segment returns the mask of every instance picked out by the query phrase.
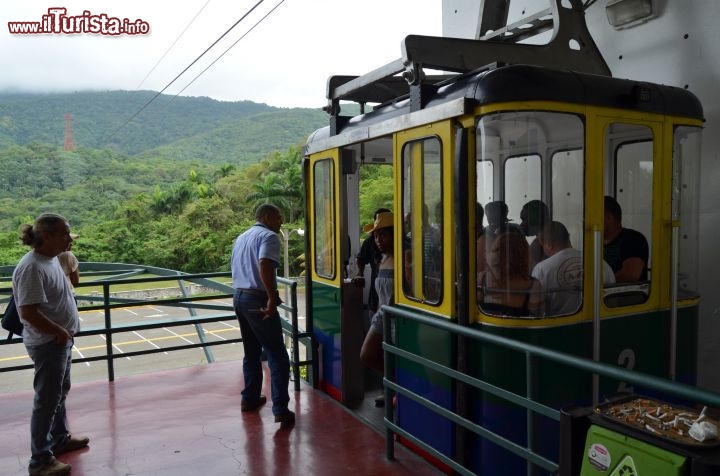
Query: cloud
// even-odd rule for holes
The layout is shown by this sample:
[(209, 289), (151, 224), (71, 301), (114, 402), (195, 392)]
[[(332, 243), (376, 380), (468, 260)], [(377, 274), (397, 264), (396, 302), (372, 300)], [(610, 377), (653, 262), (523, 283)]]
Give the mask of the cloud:
[[(206, 96), (222, 100), (251, 100), (277, 106), (318, 107), (324, 106), (326, 80), (332, 74), (363, 74), (400, 57), (400, 41), (408, 34), (441, 34), (441, 0), (367, 0), (360, 2), (345, 0), (287, 0), (249, 33), (249, 29), (281, 1), (263, 0), (255, 10), (181, 77), (165, 91), (175, 95), (184, 88), (183, 95)], [(70, 15), (82, 15), (85, 9), (95, 15), (142, 20), (150, 24), (150, 34), (112, 37), (95, 34), (61, 35), (11, 35), (6, 28), (7, 22), (40, 21), (49, 8), (59, 4), (28, 0), (22, 2), (4, 2), (0, 8), (3, 29), (0, 33), (0, 64), (5, 65), (0, 80), (0, 90), (7, 89), (43, 92), (58, 91), (136, 89), (173, 42), (178, 42), (142, 85), (141, 89), (161, 90), (259, 1), (210, 0), (179, 41), (178, 36), (203, 6), (205, 1), (174, 3), (128, 0), (121, 2), (102, 0), (67, 0), (61, 4)], [(189, 86), (197, 75), (244, 34), (248, 34)]]

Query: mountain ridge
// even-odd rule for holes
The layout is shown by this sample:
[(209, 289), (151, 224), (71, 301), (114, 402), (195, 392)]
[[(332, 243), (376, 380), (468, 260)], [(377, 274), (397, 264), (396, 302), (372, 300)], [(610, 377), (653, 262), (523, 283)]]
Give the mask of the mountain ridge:
[(85, 91), (69, 93), (21, 93), (0, 91), (0, 147), (23, 146), (36, 142), (62, 147), (64, 143), (65, 115), (70, 114), (75, 145), (96, 149), (108, 149), (120, 154), (145, 159), (154, 156), (172, 160), (201, 160), (211, 163), (231, 163), (238, 166), (256, 162), (273, 151), (285, 149), (302, 141), (314, 130), (327, 124), (327, 115), (319, 109), (299, 108), (281, 108), (251, 101), (220, 101), (206, 97), (191, 97), (163, 95), (152, 91)]

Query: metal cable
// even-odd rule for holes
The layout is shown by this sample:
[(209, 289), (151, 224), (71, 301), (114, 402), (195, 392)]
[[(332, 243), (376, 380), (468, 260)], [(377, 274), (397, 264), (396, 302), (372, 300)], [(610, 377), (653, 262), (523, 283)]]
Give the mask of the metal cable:
[(136, 117), (186, 72), (211, 49), (221, 40), (242, 21), (261, 4), (265, 0), (260, 0), (251, 8), (238, 20), (196, 58), (163, 88), (163, 89), (158, 92), (120, 126), (111, 133), (109, 137), (113, 137), (117, 132), (131, 122)]
[(136, 88), (137, 91), (144, 83), (157, 67), (174, 47), (180, 39), (186, 32), (192, 24), (193, 24), (200, 14), (210, 2), (212, 0), (207, 0), (206, 2), (195, 15), (188, 24), (177, 37), (174, 41), (163, 54), (141, 81)]
[(262, 22), (280, 6), (286, 0), (282, 0), (259, 20), (244, 34), (239, 38), (231, 45), (219, 56), (196, 76), (184, 87), (173, 97), (173, 99), (180, 95), (186, 89), (191, 85), (203, 74), (219, 60), (227, 53), (240, 41), (244, 38), (256, 27)]

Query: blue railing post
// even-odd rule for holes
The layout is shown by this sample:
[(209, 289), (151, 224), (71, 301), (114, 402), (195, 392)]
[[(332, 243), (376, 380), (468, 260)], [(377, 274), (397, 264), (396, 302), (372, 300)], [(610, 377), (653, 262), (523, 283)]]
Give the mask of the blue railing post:
[[(534, 360), (532, 353), (525, 351), (526, 369), (526, 396), (529, 400), (533, 400), (536, 394)], [(536, 446), (534, 436), (535, 432), (534, 425), (534, 411), (527, 407), (526, 413), (527, 449), (534, 453)], [(527, 472), (528, 476), (531, 476), (535, 474), (535, 465), (529, 460), (527, 460)]]
[[(200, 342), (204, 344), (207, 342), (206, 336), (203, 328), (201, 324), (194, 324), (194, 327), (198, 336)], [(209, 346), (203, 346), (203, 351), (206, 357), (207, 363), (214, 363), (214, 356)], [(192, 298), (191, 293), (188, 293), (187, 289), (181, 279), (178, 279), (178, 285), (184, 298), (188, 297)], [(189, 309), (189, 313), (192, 317), (196, 317), (197, 315), (195, 308), (191, 307)]]
[(102, 282), (103, 290), (104, 313), (105, 323), (106, 351), (108, 370), (108, 379), (110, 382), (114, 381), (114, 368), (113, 347), (112, 343), (113, 339), (110, 302), (110, 282)]
[(295, 391), (300, 391), (300, 372), (299, 355), (298, 328), (297, 289), (297, 283), (293, 281), (290, 287), (291, 321), (292, 325), (291, 333), (292, 345), (294, 387)]
[[(396, 369), (396, 363), (395, 354), (387, 351), (389, 345), (394, 345), (392, 333), (392, 319), (396, 318), (385, 313), (383, 319), (383, 350), (384, 372), (383, 380), (385, 407), (385, 418), (386, 422), (395, 422), (394, 413), (395, 407), (393, 404), (393, 398), (395, 394), (387, 385), (388, 380), (394, 384), (394, 380)], [(394, 448), (395, 432), (386, 424), (386, 457), (390, 460), (394, 460)]]

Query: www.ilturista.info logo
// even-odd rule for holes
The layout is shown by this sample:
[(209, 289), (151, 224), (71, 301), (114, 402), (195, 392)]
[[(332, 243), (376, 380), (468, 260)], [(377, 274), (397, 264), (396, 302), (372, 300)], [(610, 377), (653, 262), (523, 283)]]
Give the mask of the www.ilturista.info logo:
[(150, 30), (150, 24), (140, 19), (132, 21), (126, 18), (122, 19), (115, 17), (111, 17), (104, 13), (100, 14), (93, 14), (88, 10), (83, 11), (82, 15), (68, 16), (66, 8), (49, 8), (39, 22), (8, 22), (8, 29), (11, 34), (78, 34), (129, 35), (148, 34)]

